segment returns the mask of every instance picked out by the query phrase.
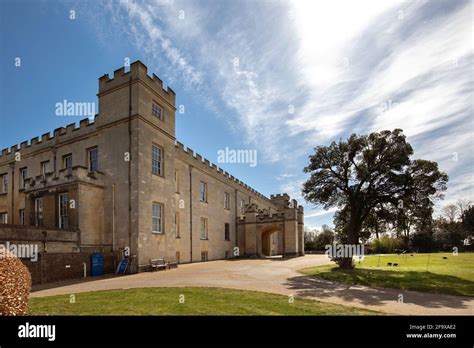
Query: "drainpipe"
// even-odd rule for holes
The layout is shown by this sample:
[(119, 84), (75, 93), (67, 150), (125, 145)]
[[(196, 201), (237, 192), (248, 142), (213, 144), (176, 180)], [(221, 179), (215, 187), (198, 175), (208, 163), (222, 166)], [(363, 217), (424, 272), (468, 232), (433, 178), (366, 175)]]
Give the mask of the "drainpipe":
[(128, 209), (129, 231), (129, 237), (130, 257), (132, 254), (132, 223), (131, 218), (132, 204), (131, 199), (132, 201), (131, 170), (131, 162), (132, 158), (131, 153), (132, 130), (131, 126), (132, 106), (132, 76), (130, 76), (129, 83), (129, 105), (128, 128), (128, 136), (129, 144), (128, 148), (130, 157), (128, 163), (128, 192), (129, 196)]
[(193, 237), (192, 214), (192, 172), (193, 166), (189, 166), (189, 174), (190, 194), (189, 199), (190, 203), (190, 263), (194, 262), (193, 261), (193, 240), (192, 235)]
[(112, 184), (112, 252), (116, 251), (115, 250), (115, 184)]

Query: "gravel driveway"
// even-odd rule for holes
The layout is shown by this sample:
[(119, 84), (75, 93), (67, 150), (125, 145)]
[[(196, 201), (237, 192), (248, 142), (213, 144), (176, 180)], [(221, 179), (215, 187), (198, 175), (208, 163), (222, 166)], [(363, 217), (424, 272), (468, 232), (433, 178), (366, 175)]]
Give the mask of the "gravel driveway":
[[(297, 270), (303, 268), (331, 263), (324, 255), (307, 255), (303, 257), (288, 259), (246, 259), (213, 261), (202, 263), (184, 264), (175, 269), (165, 271), (119, 276), (111, 275), (98, 278), (86, 278), (86, 280), (74, 280), (34, 286), (30, 297), (38, 297), (65, 294), (76, 294), (81, 292), (116, 289), (122, 289), (146, 287), (184, 287), (188, 286), (217, 287), (261, 291), (289, 295), (293, 295), (328, 302), (364, 308), (392, 314), (409, 315), (474, 315), (474, 298), (448, 295), (435, 294), (384, 288), (339, 284), (301, 275)], [(399, 300), (403, 294), (403, 303)]]

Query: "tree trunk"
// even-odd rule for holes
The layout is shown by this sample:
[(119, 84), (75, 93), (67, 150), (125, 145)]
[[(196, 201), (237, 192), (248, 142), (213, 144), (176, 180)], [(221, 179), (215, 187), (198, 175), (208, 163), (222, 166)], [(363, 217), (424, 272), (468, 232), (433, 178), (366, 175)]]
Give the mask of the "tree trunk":
[[(354, 211), (351, 212), (351, 217), (349, 225), (347, 229), (348, 233), (347, 238), (348, 236), (347, 242), (348, 244), (355, 245), (359, 244), (359, 237), (362, 225), (362, 223)], [(342, 257), (338, 263), (339, 267), (343, 269), (352, 269), (354, 265), (353, 264), (353, 257)]]

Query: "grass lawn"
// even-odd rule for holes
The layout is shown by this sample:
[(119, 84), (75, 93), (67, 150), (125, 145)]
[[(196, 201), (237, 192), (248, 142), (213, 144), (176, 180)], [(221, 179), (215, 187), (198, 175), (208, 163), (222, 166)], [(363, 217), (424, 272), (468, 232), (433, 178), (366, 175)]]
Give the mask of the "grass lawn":
[[(451, 253), (436, 253), (432, 254), (395, 255), (395, 254), (366, 256), (360, 263), (356, 261), (356, 268), (352, 270), (340, 270), (335, 264), (303, 269), (298, 272), (308, 275), (319, 277), (327, 280), (344, 283), (396, 288), (428, 292), (470, 296), (474, 296), (474, 253), (460, 253), (456, 256)], [(387, 262), (398, 263), (398, 267), (387, 266)]]
[[(289, 297), (285, 296), (261, 292), (245, 291), (228, 289), (188, 287), (189, 288), (143, 288), (79, 293), (75, 295), (75, 303), (69, 303), (70, 295), (35, 298), (29, 300), (29, 315), (375, 315), (379, 313), (362, 309), (308, 300), (295, 297), (293, 303), (289, 303)], [(180, 295), (184, 295), (184, 303), (180, 303)]]

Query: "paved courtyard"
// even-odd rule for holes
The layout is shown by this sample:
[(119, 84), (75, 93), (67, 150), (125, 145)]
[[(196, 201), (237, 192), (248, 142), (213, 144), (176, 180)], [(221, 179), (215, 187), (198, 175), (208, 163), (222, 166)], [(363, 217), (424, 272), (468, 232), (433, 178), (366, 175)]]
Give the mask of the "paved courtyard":
[[(175, 269), (163, 271), (120, 276), (111, 275), (98, 278), (87, 278), (83, 280), (66, 281), (49, 284), (34, 286), (30, 297), (36, 297), (67, 294), (76, 294), (82, 292), (104, 290), (149, 287), (185, 287), (189, 286), (210, 287), (217, 287), (261, 291), (287, 295), (301, 296), (306, 298), (364, 308), (392, 314), (409, 315), (474, 315), (474, 298), (446, 295), (415, 292), (384, 288), (339, 284), (301, 275), (297, 270), (303, 268), (331, 263), (324, 255), (307, 255), (303, 257), (285, 260), (276, 258), (272, 259), (230, 260), (213, 261), (202, 263), (184, 264)], [(404, 303), (398, 303), (399, 294), (403, 294)]]

